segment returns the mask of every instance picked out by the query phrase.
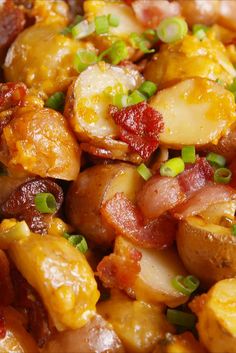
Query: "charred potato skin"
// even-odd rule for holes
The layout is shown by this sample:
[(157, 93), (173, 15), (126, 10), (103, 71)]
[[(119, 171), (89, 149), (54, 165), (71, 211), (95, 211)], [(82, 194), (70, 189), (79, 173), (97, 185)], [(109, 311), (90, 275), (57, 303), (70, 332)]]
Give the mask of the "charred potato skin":
[[(236, 277), (236, 261), (235, 257), (236, 245), (236, 239), (231, 234), (231, 230), (220, 226), (212, 225), (211, 226), (212, 231), (206, 228), (205, 222), (195, 217), (190, 218), (180, 222), (176, 240), (179, 254), (187, 270), (192, 274), (198, 277), (202, 285), (208, 287), (220, 280), (227, 278)], [(213, 232), (215, 228), (217, 232)]]

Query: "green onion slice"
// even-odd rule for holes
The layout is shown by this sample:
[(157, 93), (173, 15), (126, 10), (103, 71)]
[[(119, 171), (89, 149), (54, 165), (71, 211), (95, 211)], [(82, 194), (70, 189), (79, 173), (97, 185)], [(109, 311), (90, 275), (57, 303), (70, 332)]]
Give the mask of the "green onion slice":
[(114, 27), (118, 27), (120, 22), (119, 18), (116, 16), (112, 14), (109, 14), (108, 17), (108, 22), (110, 26)]
[(233, 224), (231, 228), (231, 232), (233, 236), (236, 236), (236, 224)]
[(83, 20), (83, 21), (74, 26), (71, 30), (71, 35), (72, 33), (73, 38), (77, 39), (81, 39), (86, 37), (93, 33), (95, 30), (95, 26), (94, 22), (88, 22), (87, 20)]
[(232, 176), (232, 172), (227, 168), (220, 168), (216, 170), (214, 174), (214, 180), (216, 183), (227, 184), (230, 182)]
[(84, 49), (80, 49), (82, 50), (78, 50), (74, 59), (74, 66), (78, 72), (82, 72), (83, 71), (89, 66), (96, 63), (98, 60), (96, 53), (92, 51)]
[(105, 56), (106, 57), (108, 58), (110, 63), (114, 65), (120, 64), (119, 63), (123, 60), (125, 60), (128, 56), (128, 50), (125, 42), (121, 40), (117, 40), (119, 41), (114, 42), (111, 47), (107, 49), (100, 54), (98, 58), (98, 61), (102, 60)]
[(157, 86), (154, 82), (148, 81), (144, 81), (146, 82), (143, 82), (141, 86), (140, 86), (138, 90), (145, 96), (148, 98), (152, 97), (156, 92), (157, 90)]
[(129, 95), (128, 100), (128, 105), (133, 105), (137, 104), (146, 100), (146, 97), (140, 92), (138, 91), (140, 90), (136, 90), (134, 91)]
[(129, 99), (128, 95), (122, 94), (115, 94), (117, 95), (113, 96), (113, 105), (117, 106), (120, 109), (124, 107), (127, 107), (128, 105), (128, 99)]
[(165, 43), (172, 43), (182, 39), (187, 35), (188, 30), (188, 26), (186, 22), (183, 18), (179, 17), (171, 17), (165, 19), (161, 21), (157, 28), (157, 34), (160, 39)]
[(77, 249), (84, 253), (88, 250), (88, 246), (85, 238), (81, 235), (71, 235), (67, 233), (64, 233), (64, 237)]
[(180, 157), (177, 157), (170, 159), (163, 164), (160, 169), (160, 172), (161, 176), (174, 177), (183, 172), (185, 168), (185, 166), (183, 161)]
[(104, 15), (100, 16), (95, 17), (95, 22), (94, 20), (95, 26), (95, 30), (98, 35), (108, 33), (109, 29), (109, 26), (108, 17)]
[(152, 53), (156, 51), (153, 49), (149, 49), (148, 46), (151, 43), (142, 35), (137, 34), (139, 33), (134, 32), (130, 34), (130, 39), (131, 45), (135, 48), (140, 50), (144, 53), (146, 54), (148, 53)]
[(186, 163), (195, 163), (196, 159), (195, 146), (186, 146), (182, 148), (181, 152), (181, 156), (185, 164)]
[(177, 275), (177, 276), (173, 278), (171, 282), (173, 287), (178, 291), (188, 296), (192, 294), (198, 287), (200, 283), (198, 279), (195, 277), (191, 275), (190, 275), (186, 277), (179, 275)]
[(60, 111), (63, 110), (65, 102), (65, 96), (63, 92), (56, 92), (48, 98), (45, 104), (45, 108), (46, 107), (56, 110)]
[(224, 167), (226, 163), (226, 159), (221, 155), (211, 152), (206, 156), (207, 161), (211, 164), (215, 166), (215, 165), (219, 167)]
[(62, 30), (60, 32), (61, 34), (66, 35), (71, 34), (72, 28), (79, 23), (82, 22), (83, 18), (83, 16), (77, 15), (75, 18), (75, 19), (72, 24), (66, 27)]
[(185, 327), (186, 328), (193, 329), (195, 325), (196, 321), (196, 319), (195, 315), (177, 310), (171, 309), (167, 309), (167, 320), (172, 324)]
[(209, 29), (210, 28), (206, 26), (201, 24), (197, 24), (193, 25), (192, 31), (195, 36), (200, 40), (204, 39), (206, 36), (206, 34)]
[(42, 213), (47, 213), (51, 214), (56, 212), (55, 211), (57, 210), (57, 205), (56, 200), (53, 194), (49, 193), (37, 193), (34, 199), (35, 206), (38, 211)]
[(141, 164), (137, 167), (137, 171), (145, 181), (146, 181), (153, 176), (152, 175), (152, 174), (149, 168), (143, 163)]
[(76, 248), (82, 252), (83, 253), (84, 253), (88, 250), (88, 246), (86, 240), (83, 236), (79, 236), (82, 238), (80, 238), (80, 242), (76, 245)]

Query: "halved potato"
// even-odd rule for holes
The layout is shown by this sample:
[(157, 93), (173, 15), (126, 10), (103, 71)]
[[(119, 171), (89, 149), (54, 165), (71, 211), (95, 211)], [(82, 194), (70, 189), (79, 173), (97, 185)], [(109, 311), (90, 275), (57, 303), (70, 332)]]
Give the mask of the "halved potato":
[(150, 104), (153, 108), (160, 112), (163, 116), (164, 122), (164, 131), (160, 136), (160, 144), (173, 148), (178, 149), (185, 145), (203, 146), (211, 142), (216, 144), (222, 135), (224, 135), (227, 129), (236, 119), (235, 106), (236, 108), (233, 94), (218, 84), (209, 80), (200, 78), (193, 78), (181, 82), (169, 88), (164, 89), (159, 92), (151, 99)]
[(138, 71), (125, 67), (121, 67), (111, 66), (103, 61), (88, 68), (83, 72), (79, 76), (70, 87), (67, 96), (65, 110), (65, 114), (80, 141), (87, 142), (98, 147), (111, 151), (115, 158), (127, 160), (132, 155), (127, 144), (118, 140), (118, 128), (108, 112), (108, 107), (113, 101), (113, 96), (119, 93), (126, 93), (130, 90), (132, 91), (141, 85), (143, 79)]
[(228, 278), (236, 276), (236, 259), (235, 255), (236, 249), (236, 238), (232, 235), (231, 230), (232, 229), (213, 224), (209, 224), (199, 217), (190, 217), (183, 221), (180, 222), (176, 240), (179, 254), (187, 270), (192, 274), (198, 277), (202, 285), (209, 286), (222, 279)]
[(107, 246), (111, 245), (115, 237), (114, 232), (105, 222), (102, 218), (100, 212), (103, 203), (110, 199), (118, 192), (124, 192), (127, 197), (131, 200), (135, 199), (136, 192), (140, 189), (143, 183), (143, 180), (137, 172), (136, 168), (130, 164), (120, 163), (119, 164), (99, 165), (89, 168), (79, 174), (78, 178), (71, 186), (67, 194), (66, 203), (66, 211), (69, 222), (75, 229), (79, 231), (87, 237), (93, 242), (99, 245)]
[(174, 332), (174, 328), (168, 322), (163, 312), (162, 306), (151, 305), (141, 301), (132, 300), (125, 295), (119, 292), (112, 292), (111, 297), (109, 300), (99, 303), (97, 307), (98, 312), (109, 322), (111, 323), (122, 342), (127, 353), (151, 353), (156, 344), (159, 339), (163, 338), (166, 332)]
[(144, 72), (144, 75), (146, 79), (153, 81), (161, 87), (171, 86), (171, 84), (181, 80), (193, 77), (201, 77), (215, 81), (218, 79), (226, 85), (231, 83), (236, 75), (236, 71), (233, 66), (228, 57), (227, 52), (224, 46), (221, 42), (214, 38), (213, 33), (211, 37), (205, 38), (201, 41), (195, 35), (186, 35), (182, 41), (178, 41), (172, 44), (165, 44), (161, 46), (160, 52), (157, 53), (148, 64)]
[[(200, 339), (200, 340), (206, 347), (210, 353), (236, 353), (236, 308), (235, 304), (236, 290), (236, 278), (232, 279), (227, 279), (220, 281), (213, 286), (207, 294), (199, 298), (201, 301), (201, 309), (196, 313), (198, 316), (198, 322), (197, 327)], [(207, 272), (207, 268), (204, 270)]]
[[(141, 270), (135, 282), (133, 290), (137, 299), (156, 304), (163, 303), (171, 307), (174, 307), (184, 303), (188, 300), (188, 297), (177, 291), (171, 284), (171, 280), (178, 275), (186, 276), (186, 272), (178, 256), (177, 252), (173, 247), (165, 250), (147, 249), (137, 247), (132, 244), (142, 255), (140, 262)], [(124, 254), (127, 244), (131, 244), (127, 240), (120, 236), (116, 238), (115, 245), (115, 253)]]

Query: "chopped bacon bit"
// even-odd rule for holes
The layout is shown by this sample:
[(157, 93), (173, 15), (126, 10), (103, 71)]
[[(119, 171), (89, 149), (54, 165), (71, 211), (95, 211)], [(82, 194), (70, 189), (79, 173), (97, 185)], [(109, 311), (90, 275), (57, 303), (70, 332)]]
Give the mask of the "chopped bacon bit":
[(213, 168), (211, 166), (205, 158), (198, 158), (196, 162), (193, 166), (190, 165), (188, 169), (187, 169), (177, 177), (178, 179), (179, 184), (184, 193), (188, 196), (192, 194), (196, 191), (200, 189), (205, 186), (207, 182), (212, 180), (214, 172)]
[(3, 339), (4, 338), (6, 334), (5, 319), (4, 315), (2, 310), (0, 310), (0, 339)]
[(8, 109), (13, 108), (17, 106), (22, 106), (27, 92), (27, 87), (22, 83), (13, 83), (9, 82), (7, 83), (1, 83), (0, 86), (0, 112), (1, 112)]
[(160, 113), (155, 110), (151, 107), (145, 102), (141, 102), (141, 103), (120, 109), (114, 106), (110, 106), (109, 111), (115, 122), (120, 128), (120, 139), (128, 144), (131, 149), (136, 152), (144, 159), (149, 158), (152, 153), (156, 150), (159, 144), (159, 134), (163, 131), (164, 127), (163, 119)]
[(6, 255), (5, 254), (1, 249), (0, 251), (0, 305), (3, 306), (7, 306), (11, 304), (13, 300), (14, 296), (13, 288), (10, 276), (9, 263), (9, 262)]
[(117, 234), (122, 235), (131, 240), (135, 244), (141, 247), (162, 249), (171, 246), (175, 238), (176, 228), (176, 223), (168, 216), (164, 216), (146, 224), (144, 224), (144, 220), (140, 211), (132, 202), (128, 200), (124, 194), (118, 193), (115, 196), (104, 204), (101, 210), (102, 215), (106, 220), (115, 230)]
[(225, 46), (232, 45), (236, 45), (236, 37), (231, 38), (230, 40), (228, 40), (225, 42), (224, 43)]

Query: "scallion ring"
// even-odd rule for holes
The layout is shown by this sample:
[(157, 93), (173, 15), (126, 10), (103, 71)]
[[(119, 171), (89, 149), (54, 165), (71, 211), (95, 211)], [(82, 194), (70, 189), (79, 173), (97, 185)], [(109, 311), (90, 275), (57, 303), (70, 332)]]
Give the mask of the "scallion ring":
[(137, 171), (145, 181), (146, 181), (152, 177), (152, 174), (149, 168), (147, 168), (147, 166), (143, 163), (141, 164), (137, 167)]
[(65, 100), (65, 96), (63, 92), (57, 92), (55, 93), (49, 97), (45, 103), (45, 107), (47, 107), (56, 110), (61, 111), (64, 107)]
[(160, 39), (165, 43), (172, 43), (182, 39), (187, 35), (188, 30), (188, 26), (186, 22), (183, 18), (179, 17), (171, 17), (165, 19), (161, 21), (157, 28), (157, 34)]
[(173, 309), (167, 309), (167, 313), (166, 315), (169, 322), (174, 325), (182, 326), (189, 329), (193, 329), (195, 325), (196, 321), (196, 319), (195, 315), (181, 311)]
[(196, 159), (196, 157), (195, 146), (184, 146), (181, 151), (181, 156), (185, 164), (186, 163), (195, 163)]
[(145, 96), (148, 98), (152, 97), (156, 92), (157, 90), (157, 86), (154, 82), (150, 81), (145, 81), (145, 83), (144, 81), (140, 87), (139, 87), (138, 91), (139, 91)]
[(146, 100), (146, 97), (140, 92), (138, 91), (140, 90), (135, 90), (129, 95), (128, 100), (128, 105), (133, 105), (137, 104)]
[(57, 205), (56, 200), (53, 194), (49, 193), (37, 193), (34, 199), (35, 206), (37, 210), (41, 213), (45, 213), (52, 214), (57, 210)]
[(207, 161), (211, 163), (209, 164), (215, 165), (219, 167), (224, 167), (226, 163), (226, 159), (221, 155), (211, 152), (206, 156)]
[(183, 172), (185, 167), (183, 160), (179, 157), (175, 157), (175, 158), (170, 159), (163, 164), (162, 165), (160, 169), (160, 172), (161, 176), (174, 177)]
[(74, 26), (71, 30), (71, 35), (72, 33), (73, 38), (77, 39), (81, 39), (86, 37), (90, 35), (95, 31), (95, 27), (94, 22), (88, 22), (87, 20), (83, 20), (83, 21)]
[(214, 181), (217, 183), (224, 184), (228, 184), (230, 181), (232, 176), (232, 172), (227, 168), (220, 168), (216, 170), (214, 174)]
[(94, 20), (95, 26), (95, 30), (98, 35), (104, 34), (109, 32), (109, 26), (108, 17), (104, 15), (101, 16), (99, 16), (95, 17), (95, 22)]
[(128, 95), (122, 94), (116, 94), (116, 95), (112, 97), (113, 103), (113, 105), (117, 106), (120, 109), (124, 107), (127, 107), (128, 105), (128, 97), (129, 99)]
[(119, 18), (116, 16), (112, 14), (109, 14), (108, 17), (108, 21), (110, 26), (114, 27), (118, 27), (120, 22)]
[(83, 71), (89, 66), (96, 63), (98, 60), (96, 53), (92, 51), (84, 49), (80, 49), (82, 50), (78, 50), (74, 59), (74, 66), (78, 72), (82, 72)]

